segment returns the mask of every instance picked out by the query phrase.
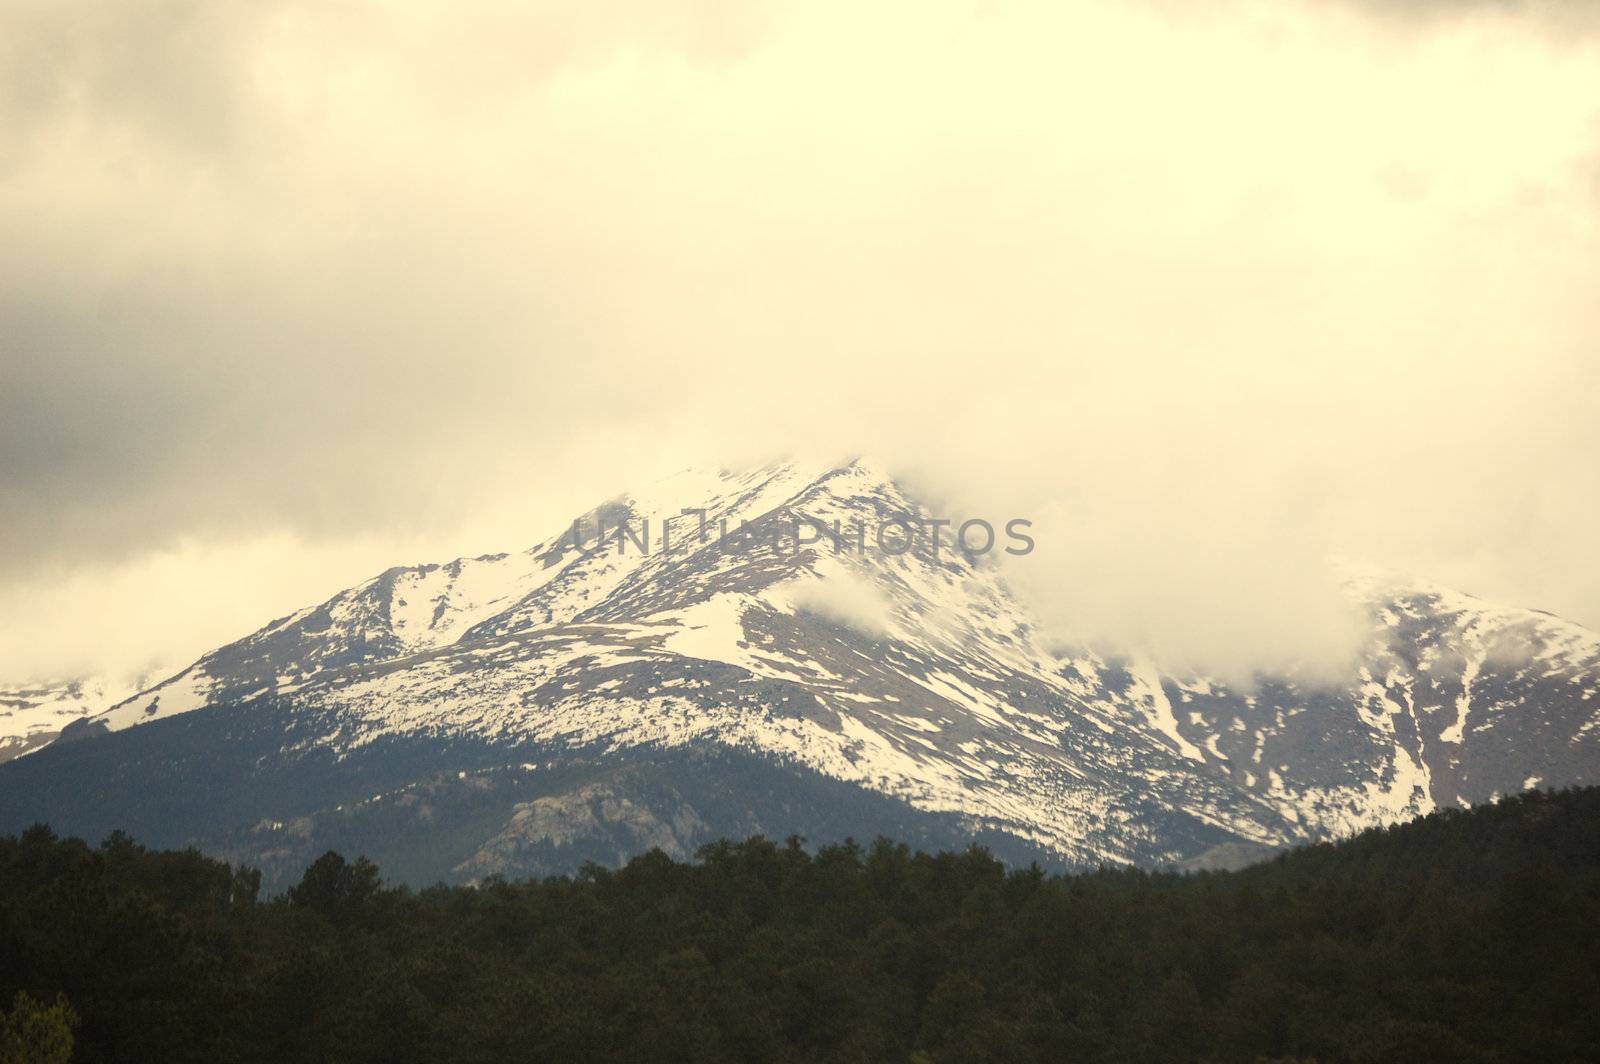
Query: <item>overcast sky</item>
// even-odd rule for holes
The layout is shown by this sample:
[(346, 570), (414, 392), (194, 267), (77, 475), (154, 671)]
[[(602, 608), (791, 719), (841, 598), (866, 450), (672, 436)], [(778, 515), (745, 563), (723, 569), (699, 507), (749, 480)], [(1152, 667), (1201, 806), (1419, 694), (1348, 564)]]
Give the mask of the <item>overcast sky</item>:
[(405, 3), (0, 1), (0, 679), (184, 660), (390, 565), (523, 547), (602, 497), (685, 463), (729, 464), (793, 449), (877, 452), (955, 507), (1038, 518), (1041, 548), (1018, 577), (1062, 628), (1232, 670), (1338, 651), (1345, 622), (1322, 561), (1347, 556), (1600, 626), (1600, 417), (1600, 19), (1560, 0), (947, 3), (723, 2)]

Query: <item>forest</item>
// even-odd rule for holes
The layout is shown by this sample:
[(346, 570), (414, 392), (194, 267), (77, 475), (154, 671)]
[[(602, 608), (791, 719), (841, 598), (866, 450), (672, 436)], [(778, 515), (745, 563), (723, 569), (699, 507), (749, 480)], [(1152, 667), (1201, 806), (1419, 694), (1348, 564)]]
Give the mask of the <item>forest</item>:
[(372, 862), (326, 853), (283, 895), (263, 897), (258, 874), (191, 852), (150, 851), (119, 832), (94, 845), (37, 826), (0, 842), (0, 1064), (27, 1062), (691, 1062), (1270, 1061), (1274, 1062), (1589, 1061), (1600, 1046), (1600, 787), (1526, 794), (1298, 850), (1236, 873), (1168, 873), (1109, 868), (1061, 876), (1006, 866), (981, 849), (928, 855), (887, 840), (809, 849), (801, 839), (716, 842), (688, 863), (650, 852), (615, 870), (589, 865), (577, 876), (414, 890), (388, 887)]

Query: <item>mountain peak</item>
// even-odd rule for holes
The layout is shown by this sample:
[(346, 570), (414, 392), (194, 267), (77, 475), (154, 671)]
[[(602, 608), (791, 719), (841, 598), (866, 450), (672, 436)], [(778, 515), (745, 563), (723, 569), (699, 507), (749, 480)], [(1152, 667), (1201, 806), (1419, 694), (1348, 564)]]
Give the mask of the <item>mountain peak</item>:
[(451, 740), (547, 764), (634, 765), (651, 750), (742, 751), (913, 809), (1040, 847), (1067, 862), (1181, 861), (1217, 845), (1276, 846), (1329, 836), (1531, 786), (1589, 782), (1600, 770), (1600, 641), (1555, 619), (1446, 592), (1360, 578), (1349, 586), (1372, 625), (1357, 675), (1343, 688), (1272, 675), (1244, 691), (1208, 675), (1169, 675), (1139, 656), (1044, 644), (1040, 626), (997, 571), (954, 551), (894, 550), (875, 534), (886, 521), (929, 516), (875, 460), (864, 456), (840, 463), (773, 462), (744, 470), (686, 470), (614, 498), (520, 552), (393, 569), (206, 655), (182, 672), (98, 715), (112, 733), (202, 711), (277, 723), (283, 744), (256, 755), (269, 761), (319, 750), (340, 762), (389, 743)]

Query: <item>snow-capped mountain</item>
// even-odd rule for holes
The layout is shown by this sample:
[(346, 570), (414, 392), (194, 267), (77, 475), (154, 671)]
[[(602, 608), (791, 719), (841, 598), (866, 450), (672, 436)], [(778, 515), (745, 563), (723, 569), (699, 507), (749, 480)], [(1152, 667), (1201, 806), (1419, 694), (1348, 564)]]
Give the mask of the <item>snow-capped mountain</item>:
[(720, 834), (907, 835), (946, 846), (976, 836), (1010, 854), (1069, 864), (1203, 860), (1206, 853), (1254, 853), (1536, 786), (1591, 782), (1600, 774), (1600, 637), (1546, 614), (1495, 606), (1442, 589), (1354, 581), (1350, 591), (1372, 623), (1359, 674), (1340, 688), (1271, 676), (1242, 691), (1205, 676), (1164, 674), (1148, 661), (1050, 645), (991, 560), (923, 541), (902, 554), (839, 548), (827, 534), (794, 535), (798, 520), (839, 528), (841, 540), (927, 511), (872, 464), (815, 469), (789, 463), (739, 473), (685, 474), (603, 505), (524, 552), (390, 570), (321, 604), (277, 621), (64, 733), (96, 742), (63, 743), (0, 774), (0, 809), (86, 831), (137, 823), (152, 788), (147, 827), (270, 867), (336, 841), (390, 849), (388, 863), (422, 879), (558, 869), (655, 845), (680, 854)]
[(141, 691), (166, 672), (153, 668), (128, 679), (97, 675), (0, 685), (0, 763), (46, 746), (68, 725), (82, 718), (93, 716)]

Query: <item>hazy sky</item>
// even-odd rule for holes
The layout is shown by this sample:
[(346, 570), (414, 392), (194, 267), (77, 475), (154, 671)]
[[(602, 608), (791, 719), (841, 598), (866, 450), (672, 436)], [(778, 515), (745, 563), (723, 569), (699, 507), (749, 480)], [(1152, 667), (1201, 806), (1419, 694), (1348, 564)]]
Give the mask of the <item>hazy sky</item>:
[(1600, 417), (1600, 15), (1561, 0), (964, 3), (462, 2), (0, 0), (0, 677), (183, 660), (390, 565), (522, 547), (603, 496), (685, 463), (731, 463), (794, 448), (876, 452), (967, 510), (1029, 514), (1045, 527), (1021, 580), (1062, 628), (1228, 669), (1334, 652), (1345, 624), (1321, 562), (1347, 556), (1600, 625)]

